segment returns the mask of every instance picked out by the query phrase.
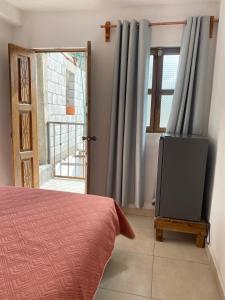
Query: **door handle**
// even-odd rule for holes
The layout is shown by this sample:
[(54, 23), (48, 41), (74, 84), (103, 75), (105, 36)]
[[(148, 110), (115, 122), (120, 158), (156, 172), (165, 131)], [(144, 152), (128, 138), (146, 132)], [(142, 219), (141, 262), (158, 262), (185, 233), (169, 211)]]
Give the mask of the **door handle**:
[(83, 136), (82, 139), (84, 142), (86, 140), (88, 142), (92, 141), (96, 141), (98, 139), (94, 136), (86, 136), (88, 137)]

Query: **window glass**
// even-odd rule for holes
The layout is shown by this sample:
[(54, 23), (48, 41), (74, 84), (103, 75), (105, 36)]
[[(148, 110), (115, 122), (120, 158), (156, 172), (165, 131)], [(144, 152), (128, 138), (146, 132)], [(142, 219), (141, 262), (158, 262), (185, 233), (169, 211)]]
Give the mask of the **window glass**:
[(150, 95), (148, 95), (147, 100), (147, 111), (146, 122), (146, 126), (150, 126), (150, 122), (151, 108), (151, 102), (152, 96)]
[(152, 89), (153, 74), (153, 55), (150, 55), (149, 66), (149, 76), (148, 85), (148, 89)]
[[(149, 61), (148, 91), (146, 118), (146, 124), (148, 132), (163, 132), (167, 126), (169, 118), (173, 100), (173, 96), (177, 78), (178, 67), (179, 63), (179, 48), (174, 48), (152, 48)], [(159, 51), (162, 53), (159, 56)]]
[(176, 82), (177, 74), (179, 60), (179, 56), (178, 54), (176, 55), (164, 55), (163, 58), (163, 66), (162, 85), (162, 89), (174, 89), (175, 87)]
[(162, 95), (161, 98), (160, 115), (160, 128), (166, 128), (168, 123), (170, 113), (172, 105), (173, 97), (173, 95)]

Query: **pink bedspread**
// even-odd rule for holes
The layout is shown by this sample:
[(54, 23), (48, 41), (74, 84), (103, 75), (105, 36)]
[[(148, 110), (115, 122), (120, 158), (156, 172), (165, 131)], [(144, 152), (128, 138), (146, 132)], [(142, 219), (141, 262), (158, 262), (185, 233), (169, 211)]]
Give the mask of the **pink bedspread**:
[(113, 249), (116, 236), (121, 233), (130, 238), (134, 238), (134, 234), (126, 219), (121, 211), (110, 198), (96, 196), (32, 189), (0, 187), (0, 299), (39, 300), (60, 299), (91, 300), (94, 296), (106, 264), (110, 257)]

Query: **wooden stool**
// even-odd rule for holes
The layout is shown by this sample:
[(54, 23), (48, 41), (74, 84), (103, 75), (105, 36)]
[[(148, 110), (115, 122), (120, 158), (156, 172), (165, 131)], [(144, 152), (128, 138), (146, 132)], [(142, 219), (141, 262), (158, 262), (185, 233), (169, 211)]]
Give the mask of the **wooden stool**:
[(200, 248), (204, 248), (205, 246), (205, 238), (207, 237), (208, 229), (208, 223), (203, 221), (199, 222), (188, 221), (173, 219), (168, 218), (156, 217), (154, 222), (154, 226), (156, 230), (156, 240), (159, 241), (163, 242), (163, 231), (171, 231), (187, 233), (194, 234), (196, 235), (196, 246)]

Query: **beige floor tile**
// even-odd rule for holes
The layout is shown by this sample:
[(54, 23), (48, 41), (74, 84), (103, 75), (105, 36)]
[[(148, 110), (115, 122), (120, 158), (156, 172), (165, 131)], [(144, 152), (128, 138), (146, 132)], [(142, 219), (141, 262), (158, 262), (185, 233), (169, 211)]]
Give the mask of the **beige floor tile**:
[(130, 294), (117, 292), (115, 291), (104, 289), (99, 289), (97, 294), (94, 300), (148, 300), (148, 299), (150, 300), (150, 298), (143, 297)]
[(219, 300), (220, 298), (217, 289), (214, 277), (212, 273), (209, 265), (166, 258), (154, 257), (153, 276), (152, 293), (152, 297), (159, 299), (168, 300)]
[(154, 240), (154, 232), (152, 229), (143, 227), (144, 228), (134, 228), (135, 235), (135, 239), (133, 240), (128, 239), (125, 237), (121, 235), (117, 237), (115, 247), (116, 249), (128, 251), (132, 252), (141, 253), (139, 254), (153, 255), (155, 241)]
[(101, 287), (104, 288), (121, 292), (134, 294), (146, 297), (150, 297), (151, 293), (152, 266), (153, 262), (153, 257), (141, 254), (133, 253), (126, 251), (115, 250), (112, 257), (107, 266), (101, 283)]
[(153, 230), (154, 228), (154, 218), (150, 217), (146, 217), (133, 215), (127, 215), (127, 217), (131, 225), (135, 228), (148, 228)]
[(202, 263), (209, 264), (209, 259), (208, 257), (205, 249), (197, 248), (195, 244), (195, 236), (190, 235), (186, 234), (182, 234), (172, 233), (173, 232), (165, 234), (165, 237), (164, 242), (155, 242), (155, 246), (154, 253), (155, 256), (171, 258), (180, 259), (190, 261), (198, 262)]

